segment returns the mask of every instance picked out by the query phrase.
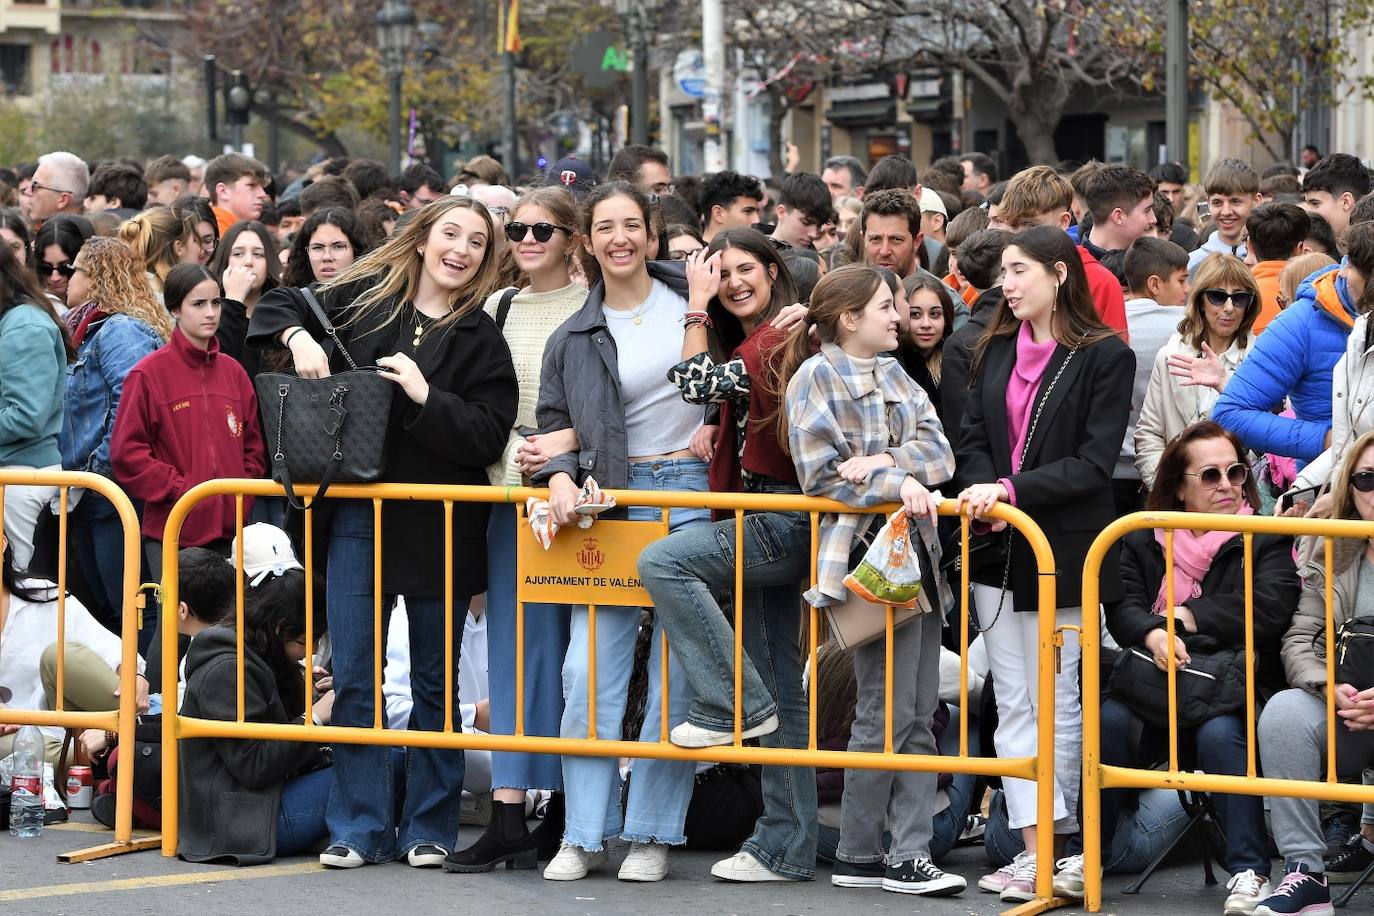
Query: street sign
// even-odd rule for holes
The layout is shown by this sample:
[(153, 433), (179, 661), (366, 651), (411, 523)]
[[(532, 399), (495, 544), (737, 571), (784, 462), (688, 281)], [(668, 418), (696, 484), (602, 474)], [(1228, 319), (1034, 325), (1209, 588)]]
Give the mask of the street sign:
[(706, 79), (704, 57), (700, 48), (683, 50), (676, 59), (673, 70), (673, 78), (686, 95), (696, 98), (701, 98), (705, 95)]
[(589, 32), (573, 43), (570, 53), (570, 60), (573, 71), (581, 76), (585, 85), (593, 89), (606, 89), (616, 85), (624, 72), (629, 69), (629, 54), (614, 34), (607, 32)]

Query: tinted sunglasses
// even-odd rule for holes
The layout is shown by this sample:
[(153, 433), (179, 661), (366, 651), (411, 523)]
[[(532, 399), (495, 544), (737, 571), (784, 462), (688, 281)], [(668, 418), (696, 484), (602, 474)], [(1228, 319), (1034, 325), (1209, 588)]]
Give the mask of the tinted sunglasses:
[(1369, 492), (1374, 491), (1374, 471), (1360, 471), (1351, 475), (1350, 480), (1350, 484), (1356, 489), (1362, 492)]
[(1223, 307), (1229, 298), (1237, 308), (1243, 311), (1247, 310), (1256, 302), (1256, 297), (1253, 293), (1244, 291), (1230, 292), (1220, 289), (1210, 288), (1203, 291), (1203, 295), (1209, 304), (1216, 307)]
[(52, 264), (45, 261), (39, 263), (39, 276), (49, 276), (51, 273), (55, 272), (64, 277), (70, 279), (74, 274), (76, 270), (72, 262), (64, 262), (60, 264)]
[(519, 222), (508, 222), (505, 227), (505, 234), (510, 241), (517, 243), (523, 241), (528, 233), (532, 231), (535, 241), (542, 243), (548, 242), (556, 230), (571, 236), (572, 231), (566, 227), (545, 222), (541, 222), (530, 225)]
[[(1232, 486), (1238, 487), (1243, 485), (1249, 477), (1250, 470), (1245, 464), (1237, 462), (1223, 470), (1215, 466), (1205, 467), (1198, 473), (1184, 472), (1187, 476), (1197, 476), (1202, 486), (1208, 489), (1217, 489), (1221, 484), (1224, 473), (1226, 478)], [(1371, 480), (1371, 488), (1374, 488), (1374, 480)], [(1374, 479), (1374, 471), (1370, 476)]]

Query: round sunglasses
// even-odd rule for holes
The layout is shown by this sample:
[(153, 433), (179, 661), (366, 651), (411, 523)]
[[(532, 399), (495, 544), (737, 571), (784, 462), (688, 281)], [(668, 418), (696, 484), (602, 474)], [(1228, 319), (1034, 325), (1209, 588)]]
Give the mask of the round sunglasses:
[(1226, 480), (1233, 486), (1239, 487), (1243, 485), (1249, 477), (1250, 471), (1245, 464), (1237, 462), (1232, 464), (1224, 470), (1215, 466), (1208, 466), (1195, 473), (1191, 472), (1183, 472), (1188, 476), (1198, 477), (1201, 485), (1208, 489), (1215, 489), (1220, 486), (1224, 475)]
[(1352, 474), (1349, 480), (1351, 485), (1357, 490), (1367, 493), (1374, 490), (1374, 471), (1360, 471)]
[(528, 233), (532, 233), (536, 241), (542, 243), (548, 242), (555, 231), (561, 231), (570, 236), (572, 235), (572, 231), (566, 227), (545, 222), (541, 222), (530, 225), (519, 222), (508, 222), (505, 226), (505, 234), (510, 241), (517, 243), (523, 241)]
[(1248, 310), (1257, 299), (1254, 293), (1243, 291), (1232, 292), (1216, 288), (1209, 288), (1201, 292), (1208, 304), (1219, 308), (1224, 306), (1228, 300), (1232, 301), (1236, 307), (1242, 311)]

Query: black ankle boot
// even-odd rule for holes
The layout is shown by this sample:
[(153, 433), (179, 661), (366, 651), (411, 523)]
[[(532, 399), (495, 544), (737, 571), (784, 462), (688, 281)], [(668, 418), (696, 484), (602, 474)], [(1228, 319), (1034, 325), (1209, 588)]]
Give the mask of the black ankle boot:
[(543, 859), (551, 859), (557, 852), (561, 844), (565, 827), (565, 798), (562, 792), (553, 792), (550, 796), (543, 820), (529, 835), (536, 845), (539, 857)]
[(489, 872), (502, 863), (512, 869), (534, 869), (537, 865), (536, 844), (526, 825), (524, 803), (509, 804), (493, 800), (491, 819), (481, 837), (468, 848), (448, 855), (443, 864), (444, 871), (462, 873), (476, 873)]

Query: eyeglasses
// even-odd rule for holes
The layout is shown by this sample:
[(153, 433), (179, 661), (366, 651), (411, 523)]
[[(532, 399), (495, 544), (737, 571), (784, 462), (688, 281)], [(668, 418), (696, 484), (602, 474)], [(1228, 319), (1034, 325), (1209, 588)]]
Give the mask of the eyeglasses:
[(668, 254), (669, 260), (683, 261), (687, 260), (690, 255), (702, 249), (689, 249), (685, 250), (679, 249), (669, 249)]
[(650, 190), (652, 194), (660, 197), (675, 194), (675, 186), (670, 183), (660, 183), (652, 186)]
[(321, 243), (310, 244), (307, 248), (309, 257), (315, 259), (323, 258), (327, 252), (337, 258), (342, 258), (352, 253), (352, 247), (349, 243), (340, 241), (325, 245)]
[(1234, 303), (1235, 307), (1243, 311), (1247, 310), (1257, 301), (1254, 293), (1242, 291), (1231, 292), (1223, 289), (1209, 288), (1202, 293), (1208, 304), (1219, 308), (1224, 306), (1228, 300)]
[(572, 235), (572, 231), (566, 227), (546, 222), (540, 222), (530, 225), (519, 222), (510, 222), (505, 227), (505, 234), (510, 241), (517, 243), (523, 241), (528, 233), (532, 233), (534, 238), (537, 242), (544, 243), (549, 241), (555, 231), (561, 231), (570, 236)]
[(1360, 471), (1351, 475), (1350, 479), (1350, 483), (1355, 489), (1366, 493), (1374, 491), (1374, 471)]
[(213, 234), (199, 237), (200, 246), (208, 253), (213, 253), (217, 246), (217, 238)]
[[(1197, 476), (1201, 485), (1208, 489), (1216, 489), (1221, 485), (1223, 477), (1223, 470), (1215, 466), (1207, 466), (1196, 473), (1190, 472), (1184, 472), (1186, 476)], [(1245, 464), (1238, 462), (1232, 464), (1224, 470), (1225, 478), (1232, 486), (1239, 487), (1243, 485), (1249, 477), (1250, 471)], [(1374, 479), (1371, 479), (1371, 489), (1374, 489)], [(1374, 478), (1374, 472), (1371, 472), (1371, 478)]]
[(510, 209), (502, 206), (491, 206), (487, 208), (490, 214), (494, 217), (500, 217), (502, 220), (508, 218), (510, 214)]
[(55, 272), (65, 278), (70, 278), (78, 269), (71, 261), (58, 264), (51, 264), (45, 261), (43, 261), (38, 264), (40, 276), (48, 276)]
[(29, 184), (24, 193), (31, 196), (42, 190), (50, 191), (56, 194), (75, 194), (73, 192), (41, 184), (35, 180)]

